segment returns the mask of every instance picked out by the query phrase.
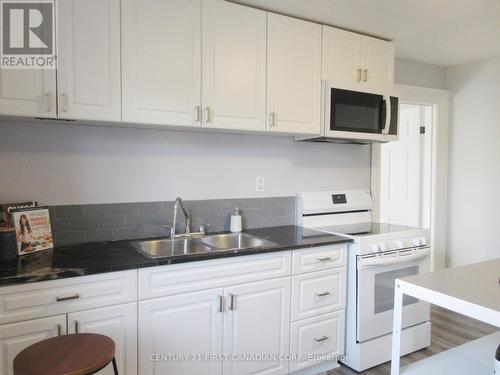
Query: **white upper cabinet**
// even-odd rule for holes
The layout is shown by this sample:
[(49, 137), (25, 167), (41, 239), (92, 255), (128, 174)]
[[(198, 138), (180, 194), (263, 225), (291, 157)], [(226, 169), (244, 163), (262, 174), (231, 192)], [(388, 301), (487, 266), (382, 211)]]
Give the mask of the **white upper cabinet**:
[(266, 12), (220, 0), (203, 0), (203, 82), (202, 87), (203, 119), (203, 127), (248, 130), (265, 130), (266, 102)]
[(323, 37), (322, 78), (327, 80), (331, 80), (337, 83), (356, 84), (367, 86), (371, 88), (390, 88), (394, 82), (394, 45), (390, 42), (342, 30), (327, 26), (323, 26)]
[(268, 33), (267, 90), (267, 129), (274, 132), (282, 132), (296, 134), (320, 134), (320, 106), (321, 68), (321, 25), (292, 18), (271, 13), (268, 13)]
[(61, 0), (56, 2), (57, 6), (58, 71), (57, 75), (58, 97), (58, 117), (65, 119), (99, 120), (121, 122), (120, 29), (120, 0)]
[(362, 72), (361, 63), (361, 43), (360, 36), (354, 33), (326, 26), (323, 26), (323, 45), (322, 68), (322, 73), (323, 79), (329, 79), (337, 81), (356, 82), (360, 81)]
[(122, 0), (122, 121), (129, 123), (143, 123), (182, 126), (199, 126), (201, 107), (201, 0)]
[(394, 71), (395, 55), (394, 46), (392, 43), (374, 38), (362, 36), (362, 64), (364, 69), (363, 74), (363, 81), (370, 86), (377, 87), (392, 86), (394, 83)]
[(0, 70), (0, 115), (13, 116), (42, 117), (55, 117), (56, 113), (56, 105), (55, 101), (56, 87), (55, 70)]

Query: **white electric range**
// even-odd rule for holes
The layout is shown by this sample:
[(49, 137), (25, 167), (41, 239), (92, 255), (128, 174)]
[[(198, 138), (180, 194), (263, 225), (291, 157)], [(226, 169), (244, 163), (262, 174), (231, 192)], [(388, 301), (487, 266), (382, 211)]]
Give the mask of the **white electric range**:
[[(416, 228), (384, 223), (372, 222), (372, 202), (369, 190), (354, 190), (350, 191), (330, 191), (301, 193), (297, 195), (297, 225), (349, 238), (353, 240), (348, 246), (348, 274), (346, 324), (346, 350), (344, 363), (358, 372), (391, 360), (391, 347), (395, 278), (430, 272), (430, 233), (428, 229)], [(430, 346), (430, 309), (427, 303), (409, 297), (404, 299), (404, 306), (401, 354), (405, 354)]]

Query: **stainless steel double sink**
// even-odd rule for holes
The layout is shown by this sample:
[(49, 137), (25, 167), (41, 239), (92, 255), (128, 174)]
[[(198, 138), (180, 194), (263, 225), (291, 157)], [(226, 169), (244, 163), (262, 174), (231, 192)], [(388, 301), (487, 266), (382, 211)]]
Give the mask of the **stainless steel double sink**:
[(267, 247), (276, 245), (276, 243), (266, 240), (244, 233), (230, 233), (228, 234), (223, 234), (209, 235), (195, 238), (191, 237), (185, 238), (165, 239), (138, 241), (132, 243), (133, 247), (148, 257), (153, 258), (164, 258), (179, 255), (184, 255), (215, 252), (219, 251), (238, 250)]

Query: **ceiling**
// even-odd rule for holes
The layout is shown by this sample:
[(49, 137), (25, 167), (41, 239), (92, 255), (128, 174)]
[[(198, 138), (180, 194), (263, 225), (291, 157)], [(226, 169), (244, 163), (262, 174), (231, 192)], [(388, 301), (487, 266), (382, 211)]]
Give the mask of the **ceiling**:
[(392, 40), (396, 43), (396, 53), (398, 57), (444, 66), (459, 65), (500, 55), (500, 0), (234, 0), (236, 2), (280, 13)]

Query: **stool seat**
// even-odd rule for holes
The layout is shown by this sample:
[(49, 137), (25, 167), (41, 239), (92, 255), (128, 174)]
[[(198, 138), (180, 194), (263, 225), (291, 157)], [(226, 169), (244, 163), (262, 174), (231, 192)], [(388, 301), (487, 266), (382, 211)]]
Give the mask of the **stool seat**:
[(44, 340), (34, 344), (23, 350), (15, 357), (13, 366), (15, 375), (84, 375), (93, 374), (106, 366), (114, 360), (115, 352), (115, 345), (112, 339), (104, 335), (87, 333), (79, 333), (60, 336)]

